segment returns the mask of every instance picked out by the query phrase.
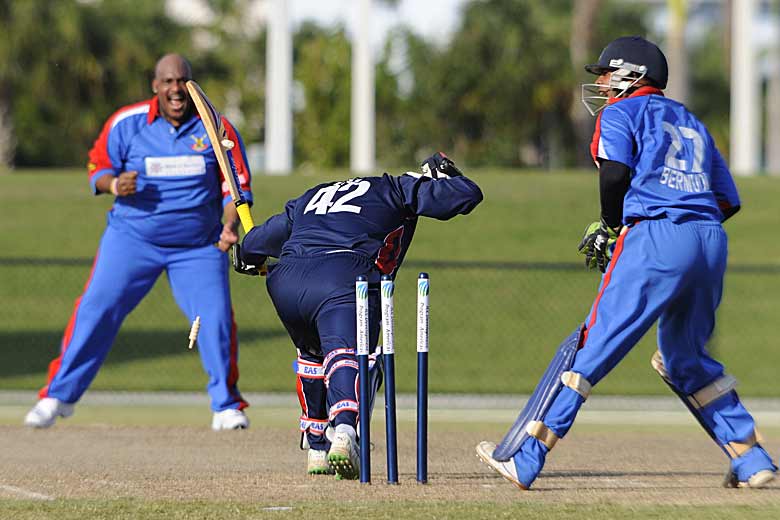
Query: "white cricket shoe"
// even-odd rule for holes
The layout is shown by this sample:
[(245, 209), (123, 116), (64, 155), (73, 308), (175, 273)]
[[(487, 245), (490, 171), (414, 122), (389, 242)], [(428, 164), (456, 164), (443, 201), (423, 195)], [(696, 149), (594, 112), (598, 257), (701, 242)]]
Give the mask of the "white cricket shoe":
[(482, 441), (477, 445), (476, 450), (478, 458), (492, 469), (500, 474), (504, 478), (523, 490), (529, 489), (519, 481), (516, 468), (513, 459), (505, 462), (495, 460), (493, 457), (494, 450), (496, 449), (496, 444), (488, 441)]
[(774, 471), (767, 469), (759, 471), (751, 476), (746, 482), (742, 482), (738, 481), (736, 475), (731, 471), (727, 472), (724, 482), (724, 487), (731, 488), (762, 488), (775, 479), (776, 475)]
[(213, 431), (228, 430), (247, 429), (249, 426), (249, 420), (243, 411), (236, 409), (227, 409), (213, 414), (212, 425)]
[(47, 397), (39, 400), (36, 404), (27, 414), (24, 420), (24, 424), (29, 427), (38, 428), (47, 428), (53, 425), (58, 417), (68, 418), (74, 413), (74, 404), (65, 403), (55, 398)]
[(354, 480), (359, 477), (360, 469), (360, 460), (355, 436), (343, 431), (342, 432), (336, 431), (328, 455), (328, 463), (339, 479)]
[(747, 483), (740, 483), (740, 487), (761, 488), (765, 487), (767, 484), (775, 479), (775, 472), (770, 470), (761, 470), (753, 475), (749, 478)]
[(308, 456), (307, 473), (310, 475), (330, 475), (334, 474), (334, 470), (330, 467), (328, 459), (328, 452), (324, 450), (318, 450), (309, 448), (308, 451)]

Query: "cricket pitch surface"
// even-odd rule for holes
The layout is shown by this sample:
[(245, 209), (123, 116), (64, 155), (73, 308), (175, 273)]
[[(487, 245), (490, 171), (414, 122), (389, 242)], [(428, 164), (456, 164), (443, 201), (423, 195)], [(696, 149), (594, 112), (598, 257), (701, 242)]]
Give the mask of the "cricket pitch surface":
[[(209, 412), (199, 407), (138, 408), (89, 405), (77, 407), (75, 416), (45, 430), (30, 430), (20, 425), (26, 406), (0, 406), (0, 505), (20, 501), (89, 500), (194, 501), (246, 504), (255, 503), (286, 511), (312, 502), (337, 503), (342, 507), (392, 503), (487, 504), (499, 508), (518, 504), (595, 506), (609, 504), (627, 508), (693, 506), (768, 508), (780, 514), (780, 485), (776, 480), (763, 490), (734, 490), (721, 487), (728, 460), (684, 410), (674, 410), (652, 422), (643, 410), (623, 414), (584, 410), (568, 436), (556, 445), (532, 491), (520, 491), (476, 459), (475, 446), (480, 440), (498, 441), (513, 419), (514, 411), (491, 417), (483, 410), (460, 409), (442, 414), (432, 409), (429, 430), (429, 483), (423, 486), (415, 481), (415, 427), (413, 410), (399, 410), (399, 486), (386, 485), (386, 454), (382, 403), (378, 403), (372, 424), (372, 483), (369, 487), (356, 481), (338, 481), (333, 477), (306, 475), (306, 452), (298, 449), (297, 410), (291, 407), (267, 408), (257, 404), (248, 409), (252, 424), (249, 430), (214, 432), (208, 428)], [(769, 426), (761, 428), (767, 441), (763, 444), (775, 458), (780, 452), (780, 426), (773, 412), (768, 412)]]

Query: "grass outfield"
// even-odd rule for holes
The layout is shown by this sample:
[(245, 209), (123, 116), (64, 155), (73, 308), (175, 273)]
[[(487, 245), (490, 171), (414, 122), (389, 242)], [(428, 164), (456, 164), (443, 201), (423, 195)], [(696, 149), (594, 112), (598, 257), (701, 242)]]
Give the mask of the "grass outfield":
[[(575, 251), (585, 225), (598, 215), (596, 178), (593, 174), (477, 171), (473, 176), (485, 191), (485, 202), (470, 215), (447, 223), (422, 221), (396, 285), (398, 391), (414, 392), (413, 298), (416, 273), (422, 269), (431, 272), (431, 392), (530, 392), (558, 344), (587, 313), (598, 283), (597, 275), (574, 266), (582, 260)], [(91, 197), (83, 172), (23, 172), (0, 176), (0, 233), (6, 246), (0, 256), (0, 297), (4, 303), (0, 318), (0, 389), (32, 389), (44, 383), (47, 362), (57, 354), (59, 341), (76, 298), (83, 288), (111, 201), (108, 197)], [(739, 178), (744, 210), (726, 225), (731, 238), (730, 270), (713, 348), (740, 381), (742, 394), (773, 397), (779, 354), (774, 346), (774, 323), (780, 287), (780, 242), (773, 238), (780, 226), (780, 179)], [(134, 390), (199, 390), (207, 384), (195, 352), (186, 350), (189, 325), (174, 303), (164, 278), (129, 317), (92, 388)], [(241, 388), (245, 391), (288, 391), (294, 379), (289, 365), (295, 353), (271, 306), (260, 279), (232, 275), (231, 284), (241, 347)], [(667, 392), (648, 365), (655, 344), (651, 333), (599, 387), (599, 393), (650, 394)], [(346, 172), (331, 172), (326, 175), (255, 178), (256, 222), (281, 209), (284, 202), (315, 183), (347, 176)], [(443, 261), (461, 262), (457, 267), (439, 264)]]
[(780, 508), (769, 506), (629, 506), (613, 504), (586, 505), (524, 504), (480, 502), (461, 503), (428, 501), (416, 503), (395, 500), (364, 505), (350, 503), (321, 501), (280, 506), (273, 502), (261, 504), (237, 504), (233, 502), (175, 501), (150, 501), (126, 499), (111, 500), (60, 500), (53, 502), (21, 501), (0, 501), (8, 516), (18, 520), (38, 520), (44, 518), (55, 518), (59, 520), (80, 520), (86, 518), (94, 520), (115, 520), (143, 518), (147, 520), (202, 519), (216, 520), (227, 519), (307, 518), (325, 516), (343, 519), (394, 519), (405, 518), (468, 519), (513, 519), (526, 516), (551, 520), (576, 518), (582, 520), (613, 518), (652, 519), (683, 518), (690, 520), (769, 520), (777, 518)]

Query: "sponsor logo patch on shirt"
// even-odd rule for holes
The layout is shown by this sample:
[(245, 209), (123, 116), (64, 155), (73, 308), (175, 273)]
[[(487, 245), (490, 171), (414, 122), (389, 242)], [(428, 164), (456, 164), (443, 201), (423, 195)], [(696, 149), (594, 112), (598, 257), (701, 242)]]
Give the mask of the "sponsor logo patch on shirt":
[(206, 172), (206, 165), (204, 157), (199, 155), (186, 155), (184, 156), (152, 157), (145, 157), (145, 163), (146, 175), (152, 177), (163, 177), (186, 176), (204, 175)]
[(207, 146), (205, 142), (207, 137), (205, 133), (203, 136), (199, 137), (195, 135), (190, 136), (194, 142), (191, 146), (191, 150), (200, 152), (206, 150)]

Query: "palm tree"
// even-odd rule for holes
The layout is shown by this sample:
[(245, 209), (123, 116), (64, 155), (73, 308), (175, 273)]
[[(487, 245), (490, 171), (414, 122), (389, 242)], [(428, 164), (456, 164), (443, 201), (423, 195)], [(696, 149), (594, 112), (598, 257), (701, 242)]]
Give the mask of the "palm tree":
[(669, 84), (666, 91), (670, 97), (684, 104), (687, 102), (689, 88), (688, 65), (688, 58), (685, 43), (685, 29), (687, 24), (688, 6), (688, 0), (667, 0), (667, 6), (670, 16), (670, 22), (667, 40), (666, 51), (669, 68)]
[[(592, 51), (596, 16), (601, 6), (601, 0), (579, 0), (574, 3), (574, 10), (572, 14), (569, 46), (572, 66), (574, 70), (574, 78), (581, 78), (584, 65), (588, 62)], [(579, 83), (574, 88), (570, 113), (578, 144), (589, 142), (593, 128), (593, 120), (583, 108), (581, 104), (581, 93)], [(592, 164), (585, 154), (577, 154), (577, 166), (587, 166)]]

